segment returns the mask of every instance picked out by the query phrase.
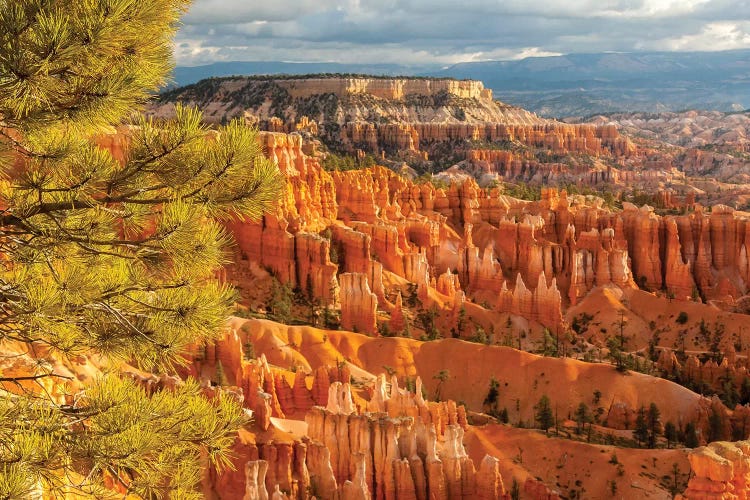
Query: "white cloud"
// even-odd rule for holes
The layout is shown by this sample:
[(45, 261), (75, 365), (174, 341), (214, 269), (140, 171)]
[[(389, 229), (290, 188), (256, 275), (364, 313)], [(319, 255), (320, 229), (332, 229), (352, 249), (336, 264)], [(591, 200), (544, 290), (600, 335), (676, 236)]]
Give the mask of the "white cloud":
[(683, 36), (666, 38), (640, 44), (638, 48), (674, 51), (705, 51), (728, 50), (746, 48), (750, 48), (750, 22), (740, 23), (726, 21), (728, 22), (715, 22), (704, 25), (698, 33), (681, 35)]
[(435, 64), (583, 52), (657, 50), (715, 50), (749, 47), (750, 0), (343, 0), (274, 0), (263, 2), (243, 0), (196, 0), (177, 38), (176, 56), (179, 64), (197, 64), (221, 60), (256, 60), (431, 63)]
[(332, 0), (274, 0), (261, 2), (244, 0), (196, 0), (183, 20), (187, 24), (229, 24), (259, 21), (282, 21), (295, 19), (302, 15), (306, 15), (318, 11), (335, 7), (343, 2)]

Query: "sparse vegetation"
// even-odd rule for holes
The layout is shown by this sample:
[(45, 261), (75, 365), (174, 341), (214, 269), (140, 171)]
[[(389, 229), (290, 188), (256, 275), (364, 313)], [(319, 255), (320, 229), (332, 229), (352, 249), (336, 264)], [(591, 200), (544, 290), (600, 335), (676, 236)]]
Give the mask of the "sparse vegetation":
[(678, 315), (675, 321), (678, 324), (683, 325), (687, 323), (689, 318), (688, 319), (688, 315), (685, 311), (681, 311)]
[(535, 418), (540, 428), (544, 430), (546, 435), (548, 434), (549, 428), (556, 424), (549, 397), (547, 395), (543, 395), (535, 407)]
[(256, 355), (255, 354), (254, 344), (248, 339), (243, 345), (243, 358), (246, 360), (250, 360), (255, 359)]
[(281, 323), (290, 324), (292, 317), (292, 308), (294, 301), (294, 295), (290, 283), (282, 283), (275, 277), (272, 278), (271, 295), (269, 305), (271, 313), (273, 319)]
[(438, 402), (441, 401), (442, 392), (443, 384), (450, 378), (450, 374), (449, 370), (444, 369), (433, 375), (433, 379), (438, 380), (435, 390), (433, 400)]
[(374, 167), (377, 163), (376, 159), (371, 154), (366, 154), (362, 157), (358, 157), (350, 155), (341, 155), (331, 152), (330, 152), (323, 158), (322, 165), (326, 171), (344, 171), (355, 170)]
[[(485, 398), (483, 403), (485, 410), (489, 414), (496, 417), (499, 415), (498, 410), (499, 388), (499, 383), (496, 378), (492, 377), (490, 381), (490, 386), (486, 397)], [(506, 417), (507, 415), (507, 409), (506, 411)]]

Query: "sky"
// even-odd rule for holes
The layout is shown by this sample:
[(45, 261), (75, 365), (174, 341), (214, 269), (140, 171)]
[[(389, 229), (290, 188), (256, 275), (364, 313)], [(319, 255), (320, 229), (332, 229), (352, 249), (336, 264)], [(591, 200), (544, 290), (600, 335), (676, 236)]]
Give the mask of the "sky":
[(462, 62), (517, 59), (525, 57), (587, 52), (704, 51), (750, 48), (750, 0), (195, 0), (175, 40), (176, 64), (187, 66), (223, 61), (263, 61), (420, 64), (448, 65)]

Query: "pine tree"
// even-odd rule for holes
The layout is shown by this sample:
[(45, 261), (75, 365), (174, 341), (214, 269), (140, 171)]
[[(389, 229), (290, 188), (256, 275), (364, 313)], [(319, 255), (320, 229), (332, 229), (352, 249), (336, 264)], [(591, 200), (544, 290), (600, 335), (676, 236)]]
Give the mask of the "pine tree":
[(678, 435), (676, 426), (669, 420), (664, 427), (664, 436), (667, 442), (667, 448), (671, 448), (672, 443), (675, 443), (678, 439)]
[(639, 447), (643, 445), (648, 440), (649, 434), (649, 429), (647, 417), (645, 408), (641, 407), (638, 411), (635, 424), (635, 428), (633, 432), (633, 436), (636, 440)]
[[(67, 379), (53, 367), (65, 365), (71, 356), (96, 355), (108, 359), (112, 368), (125, 361), (147, 370), (169, 372), (189, 359), (183, 355), (188, 346), (216, 340), (232, 310), (234, 291), (215, 280), (230, 240), (221, 222), (233, 218), (259, 218), (278, 195), (281, 178), (275, 165), (264, 159), (254, 131), (235, 120), (209, 134), (198, 111), (177, 107), (174, 121), (137, 118), (134, 113), (164, 83), (171, 68), (171, 38), (187, 0), (0, 0), (0, 304), (0, 367), (9, 358), (25, 352), (37, 362), (29, 363), (28, 373), (0, 375), (0, 498), (27, 498), (38, 486), (54, 495), (106, 497), (105, 482), (115, 482), (126, 496), (196, 498), (203, 456), (219, 467), (226, 466), (234, 432), (245, 422), (237, 402), (225, 396), (206, 400), (194, 380), (172, 389), (151, 392), (109, 373), (82, 390), (75, 380), (67, 387), (76, 393), (62, 402), (41, 389), (50, 379), (61, 386)], [(96, 139), (124, 122), (130, 125), (122, 151), (97, 147)]]
[(463, 333), (465, 328), (466, 320), (466, 308), (462, 305), (459, 311), (458, 316), (456, 327), (457, 334), (459, 338)]
[(685, 434), (684, 441), (686, 448), (697, 448), (700, 444), (694, 422), (688, 422), (686, 425), (684, 434)]
[(595, 389), (593, 393), (593, 399), (592, 401), (594, 405), (598, 405), (602, 395), (601, 391), (597, 389)]
[(490, 384), (487, 395), (484, 400), (483, 405), (485, 409), (490, 415), (494, 416), (498, 416), (498, 410), (499, 388), (500, 385), (499, 382), (495, 377), (491, 377)]
[(218, 361), (215, 368), (215, 381), (218, 386), (223, 386), (228, 385), (228, 381), (221, 361)]
[(672, 494), (675, 495), (679, 492), (679, 487), (678, 483), (680, 475), (680, 470), (678, 462), (674, 462), (672, 468), (673, 483), (670, 489)]
[(507, 424), (509, 421), (509, 416), (507, 408), (503, 408), (500, 413), (499, 418), (501, 422)]
[(709, 430), (708, 441), (711, 442), (720, 440), (725, 438), (724, 434), (724, 427), (721, 415), (716, 409), (712, 408), (711, 414), (709, 416)]
[(519, 500), (520, 498), (520, 486), (518, 482), (514, 477), (513, 480), (512, 485), (510, 491), (510, 496), (512, 500)]
[(576, 433), (580, 435), (585, 425), (592, 422), (592, 417), (588, 407), (585, 403), (581, 402), (575, 411), (574, 418), (576, 422)]
[(661, 433), (661, 430), (660, 411), (655, 403), (651, 403), (647, 414), (648, 432), (648, 444), (650, 448), (655, 448), (658, 437)]
[(547, 434), (550, 427), (554, 425), (555, 421), (551, 406), (550, 400), (547, 395), (543, 395), (535, 407), (536, 411), (535, 417), (540, 426), (545, 432)]
[(292, 318), (293, 296), (292, 286), (288, 283), (282, 284), (277, 278), (273, 277), (272, 282), (270, 302), (273, 317), (277, 322), (289, 324)]
[(423, 340), (435, 340), (439, 338), (440, 333), (435, 324), (438, 316), (438, 309), (433, 305), (427, 310), (422, 310), (416, 314), (417, 320), (419, 320), (425, 333)]
[(243, 345), (243, 358), (246, 360), (250, 360), (255, 359), (255, 352), (254, 345), (251, 340), (248, 339)]
[(544, 328), (542, 335), (542, 338), (540, 348), (538, 352), (544, 356), (559, 357), (558, 343), (556, 338), (552, 336), (551, 332), (548, 328)]

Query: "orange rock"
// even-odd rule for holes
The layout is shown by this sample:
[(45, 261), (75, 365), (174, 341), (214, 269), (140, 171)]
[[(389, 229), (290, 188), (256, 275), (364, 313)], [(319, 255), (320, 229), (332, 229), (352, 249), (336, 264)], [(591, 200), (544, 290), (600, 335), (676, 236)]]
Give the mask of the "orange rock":
[(268, 469), (268, 462), (264, 460), (256, 460), (254, 461), (248, 461), (245, 465), (245, 492), (243, 500), (269, 500), (268, 492), (266, 488), (265, 481), (266, 473)]
[(371, 292), (366, 275), (359, 273), (344, 273), (339, 276), (341, 293), (341, 326), (346, 330), (355, 331), (373, 334), (377, 331), (377, 321), (376, 317), (378, 300), (375, 294)]
[(325, 406), (327, 402), (329, 393), (330, 381), (328, 370), (326, 366), (320, 366), (315, 371), (313, 376), (312, 397), (315, 404), (319, 406)]
[(391, 313), (389, 324), (389, 328), (391, 332), (396, 333), (402, 332), (406, 326), (406, 320), (403, 313), (403, 302), (402, 297), (400, 291), (397, 296), (397, 297), (393, 311)]
[(686, 491), (678, 498), (689, 499), (697, 499), (710, 498), (727, 499), (745, 498), (750, 484), (750, 442), (741, 441), (736, 443), (720, 442), (714, 442), (705, 447), (697, 448), (688, 455), (691, 467), (691, 477)]
[(499, 469), (499, 459), (487, 455), (482, 461), (479, 469), (476, 474), (476, 498), (483, 500), (487, 500), (503, 498), (506, 493), (504, 487), (503, 481)]
[(558, 493), (550, 490), (545, 484), (540, 481), (537, 481), (529, 477), (525, 482), (523, 488), (525, 493), (530, 499), (539, 500), (559, 500), (560, 497)]
[(295, 374), (294, 384), (292, 388), (292, 392), (294, 404), (294, 409), (300, 411), (298, 410), (308, 411), (313, 405), (312, 393), (307, 387), (305, 374), (299, 369)]
[(296, 400), (295, 402), (293, 391), (286, 379), (280, 372), (274, 375), (274, 387), (279, 403), (279, 405), (284, 413), (291, 413), (296, 409)]

